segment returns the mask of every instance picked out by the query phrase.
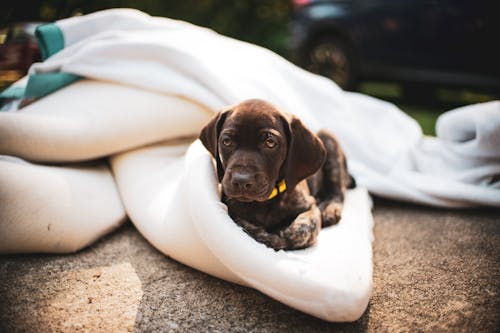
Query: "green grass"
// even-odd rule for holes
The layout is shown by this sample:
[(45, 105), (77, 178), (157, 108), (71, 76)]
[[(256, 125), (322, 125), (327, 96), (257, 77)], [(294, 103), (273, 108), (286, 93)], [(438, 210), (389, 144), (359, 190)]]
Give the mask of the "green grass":
[(441, 112), (434, 109), (430, 109), (428, 108), (410, 105), (398, 105), (403, 111), (413, 118), (419, 123), (422, 128), (424, 134), (426, 135), (435, 136), (435, 124), (437, 119)]
[(435, 135), (435, 123), (438, 116), (443, 110), (438, 110), (435, 108), (426, 107), (426, 106), (404, 103), (403, 94), (404, 92), (402, 88), (398, 83), (388, 82), (381, 82), (370, 81), (366, 82), (362, 82), (359, 86), (359, 91), (365, 94), (393, 102), (402, 110), (417, 121), (426, 135)]
[(403, 94), (402, 88), (399, 84), (390, 82), (366, 81), (360, 83), (358, 89), (361, 93), (384, 99), (392, 100), (393, 99), (400, 99)]

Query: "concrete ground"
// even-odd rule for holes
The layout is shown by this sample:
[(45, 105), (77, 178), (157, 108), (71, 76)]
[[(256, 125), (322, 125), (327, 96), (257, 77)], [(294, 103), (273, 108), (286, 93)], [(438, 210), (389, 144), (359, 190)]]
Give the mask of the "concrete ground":
[(500, 211), (484, 209), (470, 210), (446, 210), (375, 200), (374, 284), (370, 304), (364, 315), (357, 322), (340, 324), (324, 322), (283, 305), (254, 290), (234, 285), (201, 273), (163, 256), (145, 241), (130, 223), (88, 248), (73, 255), (42, 255), (0, 256), (0, 332), (122, 332), (127, 331), (150, 332), (357, 332), (500, 332)]

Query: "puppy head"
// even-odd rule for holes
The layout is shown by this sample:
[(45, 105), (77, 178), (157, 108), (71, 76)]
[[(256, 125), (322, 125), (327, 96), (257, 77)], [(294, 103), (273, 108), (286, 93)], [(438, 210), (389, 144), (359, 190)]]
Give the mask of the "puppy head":
[(207, 125), (201, 130), (200, 139), (217, 161), (217, 168), (223, 191), (228, 198), (244, 202), (266, 202), (279, 181), (284, 179), (288, 190), (293, 190), (297, 183), (316, 172), (321, 166), (324, 161), (326, 153), (323, 145), (319, 139), (303, 125), (297, 117), (283, 113), (265, 101), (253, 99), (228, 108), (215, 115)]

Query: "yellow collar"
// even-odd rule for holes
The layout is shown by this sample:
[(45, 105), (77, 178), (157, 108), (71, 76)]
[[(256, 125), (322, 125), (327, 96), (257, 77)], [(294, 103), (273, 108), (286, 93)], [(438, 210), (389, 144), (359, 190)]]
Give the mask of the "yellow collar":
[(277, 196), (277, 195), (286, 191), (287, 186), (286, 185), (285, 179), (282, 179), (278, 184), (273, 190), (269, 196), (268, 199), (269, 200)]

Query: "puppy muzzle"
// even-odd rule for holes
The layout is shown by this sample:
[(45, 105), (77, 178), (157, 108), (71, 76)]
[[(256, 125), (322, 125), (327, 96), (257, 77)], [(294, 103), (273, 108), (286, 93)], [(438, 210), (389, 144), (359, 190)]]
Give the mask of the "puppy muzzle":
[(227, 197), (236, 200), (244, 202), (259, 201), (266, 201), (271, 191), (269, 187), (269, 182), (263, 174), (264, 173), (256, 173), (239, 170), (228, 170), (227, 169), (222, 181), (222, 188)]

